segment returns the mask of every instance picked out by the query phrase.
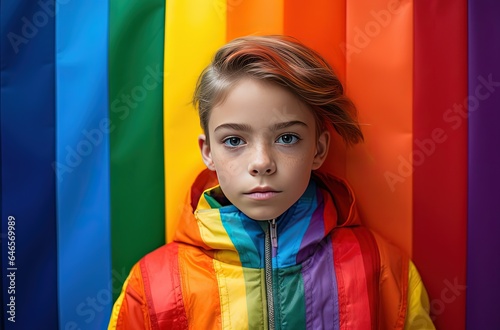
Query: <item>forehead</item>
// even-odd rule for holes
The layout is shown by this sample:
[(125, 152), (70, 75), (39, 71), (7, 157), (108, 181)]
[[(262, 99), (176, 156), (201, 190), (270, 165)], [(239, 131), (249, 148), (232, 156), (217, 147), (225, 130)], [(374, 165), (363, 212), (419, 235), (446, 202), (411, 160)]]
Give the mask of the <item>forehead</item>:
[(237, 82), (227, 93), (223, 101), (212, 109), (209, 122), (209, 128), (212, 132), (219, 125), (223, 123), (242, 123), (259, 126), (269, 126), (277, 123), (296, 120), (306, 123), (308, 127), (314, 127), (314, 117), (309, 108), (288, 90), (276, 84), (249, 78), (245, 78)]

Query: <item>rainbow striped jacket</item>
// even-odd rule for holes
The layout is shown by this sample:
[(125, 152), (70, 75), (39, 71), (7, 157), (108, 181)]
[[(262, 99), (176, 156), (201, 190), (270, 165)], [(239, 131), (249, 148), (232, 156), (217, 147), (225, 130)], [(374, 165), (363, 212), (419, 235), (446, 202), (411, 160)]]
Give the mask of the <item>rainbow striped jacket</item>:
[(206, 179), (198, 179), (193, 188), (191, 198), (193, 206), (201, 193), (196, 209), (188, 206), (182, 218), (174, 241), (148, 254), (134, 266), (113, 309), (109, 329), (358, 329), (434, 329), (428, 314), (429, 307), (428, 298), (417, 271), (408, 258), (378, 235), (360, 225), (354, 197), (349, 187), (341, 180), (326, 176), (316, 177), (311, 182), (303, 196), (279, 218), (269, 222), (255, 221), (247, 217), (232, 205), (222, 207), (212, 196), (220, 189), (216, 187), (201, 192)]

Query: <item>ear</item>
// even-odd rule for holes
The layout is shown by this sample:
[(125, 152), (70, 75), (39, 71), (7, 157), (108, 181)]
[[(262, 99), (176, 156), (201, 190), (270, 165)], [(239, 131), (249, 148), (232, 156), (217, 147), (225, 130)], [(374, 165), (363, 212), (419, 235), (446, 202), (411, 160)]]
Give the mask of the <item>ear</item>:
[(210, 146), (205, 135), (201, 134), (198, 138), (198, 143), (202, 157), (203, 161), (209, 170), (214, 171), (215, 171), (215, 166), (213, 161), (212, 158)]
[(322, 165), (326, 158), (328, 154), (329, 147), (330, 141), (330, 133), (328, 130), (324, 130), (319, 137), (317, 142), (316, 153), (313, 160), (313, 164), (312, 169), (315, 170), (319, 168)]

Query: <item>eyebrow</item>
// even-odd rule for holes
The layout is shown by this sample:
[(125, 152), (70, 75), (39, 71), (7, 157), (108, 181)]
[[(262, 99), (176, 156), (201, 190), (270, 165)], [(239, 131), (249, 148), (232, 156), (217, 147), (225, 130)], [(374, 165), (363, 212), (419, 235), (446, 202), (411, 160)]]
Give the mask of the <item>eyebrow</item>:
[[(253, 131), (249, 125), (245, 124), (230, 123), (226, 123), (220, 125), (214, 129), (214, 132), (221, 129), (230, 129), (238, 131), (247, 132)], [(309, 126), (305, 123), (301, 121), (289, 121), (287, 122), (277, 123), (270, 128), (274, 131), (275, 131), (283, 129), (297, 125), (308, 127)]]
[(279, 130), (287, 128), (293, 126), (297, 125), (307, 127), (309, 126), (305, 123), (301, 121), (287, 121), (289, 122), (278, 123), (274, 125), (272, 129), (275, 130)]
[(229, 123), (224, 123), (226, 124), (222, 124), (215, 128), (214, 131), (215, 132), (221, 129), (230, 129), (238, 131), (248, 132), (251, 131), (251, 127), (249, 125), (245, 124)]

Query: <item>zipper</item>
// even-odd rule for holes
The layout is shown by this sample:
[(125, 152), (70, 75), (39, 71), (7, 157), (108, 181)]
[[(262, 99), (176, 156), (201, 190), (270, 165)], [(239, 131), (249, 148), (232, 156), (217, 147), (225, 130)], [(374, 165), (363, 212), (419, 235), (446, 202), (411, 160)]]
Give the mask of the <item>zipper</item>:
[(272, 248), (277, 248), (277, 230), (276, 219), (272, 219), (274, 220), (269, 221), (269, 226), (265, 233), (265, 273), (266, 287), (267, 301), (269, 330), (275, 330), (274, 300), (273, 288), (272, 265)]
[(277, 248), (278, 243), (277, 242), (277, 228), (276, 219), (274, 219), (270, 221), (270, 231), (272, 247), (275, 248)]

